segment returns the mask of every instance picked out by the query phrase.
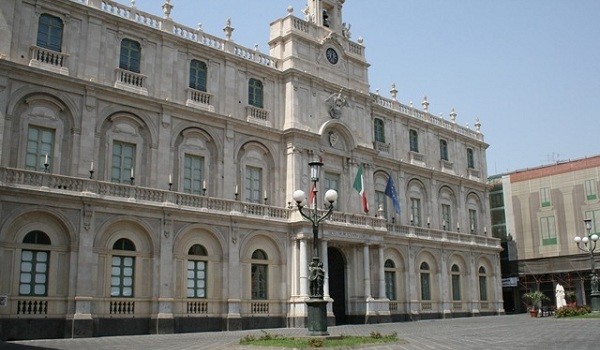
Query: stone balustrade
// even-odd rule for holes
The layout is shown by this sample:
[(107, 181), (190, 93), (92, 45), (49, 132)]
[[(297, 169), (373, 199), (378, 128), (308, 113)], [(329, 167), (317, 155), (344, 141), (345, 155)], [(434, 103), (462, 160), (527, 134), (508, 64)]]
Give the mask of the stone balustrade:
[[(181, 210), (199, 210), (212, 212), (217, 214), (246, 216), (281, 222), (294, 222), (303, 220), (295, 207), (288, 208), (221, 198), (190, 194), (153, 188), (88, 179), (20, 169), (0, 167), (0, 186), (19, 188), (25, 190), (51, 192), (74, 196), (101, 198), (108, 201), (138, 203), (151, 206), (177, 208)], [(326, 223), (330, 227), (362, 227), (387, 235), (462, 244), (477, 245), (491, 247), (500, 247), (500, 240), (486, 235), (440, 230), (427, 227), (408, 226), (389, 222), (384, 218), (334, 211)], [(323, 215), (325, 211), (319, 209), (319, 215)]]
[(460, 134), (480, 141), (484, 141), (484, 137), (482, 133), (459, 125), (454, 122), (446, 120), (445, 119), (409, 106), (404, 105), (397, 101), (383, 97), (375, 93), (371, 93), (371, 96), (376, 103), (379, 106), (396, 111), (404, 115), (418, 119), (440, 127), (446, 129), (451, 130)]

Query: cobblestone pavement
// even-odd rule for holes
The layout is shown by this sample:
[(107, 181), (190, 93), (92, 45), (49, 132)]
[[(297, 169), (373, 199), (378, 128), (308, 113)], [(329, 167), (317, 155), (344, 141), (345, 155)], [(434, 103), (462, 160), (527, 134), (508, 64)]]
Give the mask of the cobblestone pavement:
[[(560, 349), (571, 350), (600, 349), (600, 319), (557, 319), (553, 317), (539, 318), (532, 318), (527, 314), (465, 318), (365, 325), (349, 325), (328, 327), (331, 335), (368, 335), (375, 330), (383, 335), (396, 332), (403, 342), (381, 345), (361, 347), (370, 350), (390, 350), (394, 349), (417, 350), (441, 349), (445, 350), (482, 349), (501, 349), (505, 350), (526, 349)], [(247, 330), (245, 331), (194, 333), (160, 335), (119, 336), (90, 338), (19, 341), (0, 343), (0, 349), (17, 350), (63, 349), (126, 350), (135, 349), (150, 350), (210, 350), (231, 349), (235, 350), (250, 349), (272, 350), (277, 348), (258, 348), (239, 345), (239, 340), (247, 334), (261, 335), (261, 330)], [(266, 331), (272, 334), (288, 336), (306, 336), (306, 329), (271, 329)]]

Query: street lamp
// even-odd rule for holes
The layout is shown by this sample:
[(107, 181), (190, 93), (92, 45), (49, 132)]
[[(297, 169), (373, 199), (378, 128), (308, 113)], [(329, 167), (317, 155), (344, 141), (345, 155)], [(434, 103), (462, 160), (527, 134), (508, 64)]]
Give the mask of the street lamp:
[(310, 283), (309, 287), (310, 291), (309, 298), (307, 301), (308, 311), (308, 327), (309, 335), (316, 336), (330, 335), (327, 331), (327, 320), (326, 307), (327, 303), (323, 298), (324, 271), (323, 264), (320, 260), (318, 245), (319, 224), (330, 216), (334, 207), (333, 203), (337, 200), (338, 195), (336, 191), (332, 189), (325, 192), (325, 201), (329, 203), (327, 212), (319, 218), (318, 212), (317, 197), (317, 183), (319, 179), (320, 170), (323, 164), (322, 162), (315, 161), (309, 163), (311, 175), (311, 180), (313, 184), (311, 197), (314, 201), (312, 210), (304, 210), (306, 196), (303, 190), (296, 190), (293, 194), (293, 198), (301, 215), (312, 223), (313, 239), (313, 255), (312, 260), (309, 264), (309, 279)]
[(594, 257), (594, 253), (596, 249), (596, 245), (599, 238), (598, 234), (590, 234), (591, 228), (591, 219), (585, 219), (584, 221), (587, 233), (587, 236), (581, 237), (577, 235), (574, 239), (576, 243), (578, 248), (583, 251), (589, 253), (590, 257), (591, 265), (591, 271), (590, 275), (591, 283), (591, 291), (590, 296), (592, 308), (592, 312), (600, 312), (600, 292), (598, 289), (598, 283), (599, 285), (598, 277), (596, 273)]

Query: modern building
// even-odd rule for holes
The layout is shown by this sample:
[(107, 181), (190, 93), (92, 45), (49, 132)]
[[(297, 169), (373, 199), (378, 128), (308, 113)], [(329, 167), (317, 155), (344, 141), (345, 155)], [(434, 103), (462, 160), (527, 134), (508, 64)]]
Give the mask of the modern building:
[[(296, 189), (310, 190), (309, 162), (319, 158), (324, 164), (318, 192), (334, 188), (339, 194), (332, 217), (322, 224), (320, 245), (326, 271), (324, 288), (329, 324), (412, 320), (430, 318), (503, 314), (499, 261), (500, 241), (486, 232), (490, 225), (485, 142), (478, 122), (474, 130), (456, 124), (456, 113), (448, 120), (429, 114), (426, 98), (422, 110), (398, 103), (394, 87), (389, 98), (370, 92), (364, 42), (354, 41), (342, 19), (343, 0), (311, 0), (298, 17), (291, 7), (270, 24), (269, 54), (232, 42), (232, 23), (225, 23), (224, 39), (171, 21), (172, 3), (165, 1), (160, 17), (108, 0), (4, 0), (0, 8), (0, 281), (0, 334), (2, 338), (72, 337), (306, 326), (311, 229), (293, 204), (292, 195)], [(371, 209), (365, 213), (353, 184), (360, 170), (364, 175), (363, 189)], [(396, 211), (388, 183), (394, 182), (400, 211)]]
[[(589, 296), (591, 288), (590, 277), (592, 262), (590, 254), (580, 250), (574, 240), (575, 236), (583, 237), (589, 234), (600, 234), (600, 198), (598, 192), (600, 181), (600, 155), (586, 158), (559, 162), (534, 168), (520, 170), (490, 177), (490, 182), (493, 186), (490, 194), (492, 229), (493, 236), (502, 239), (502, 245), (507, 247), (502, 254), (505, 310), (525, 311), (525, 306), (520, 297), (525, 291), (540, 290), (548, 296), (547, 306), (554, 306), (554, 296), (556, 285), (560, 283), (567, 291), (575, 292), (579, 305), (590, 304)], [(589, 219), (591, 224), (589, 232), (584, 224), (584, 219)], [(596, 265), (599, 258), (594, 257)]]

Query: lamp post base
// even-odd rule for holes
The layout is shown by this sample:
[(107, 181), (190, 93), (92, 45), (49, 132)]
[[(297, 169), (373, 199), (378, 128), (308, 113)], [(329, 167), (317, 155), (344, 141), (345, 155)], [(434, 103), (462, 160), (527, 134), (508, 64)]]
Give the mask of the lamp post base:
[(308, 308), (308, 331), (310, 336), (328, 336), (329, 334), (327, 330), (327, 310), (326, 312), (327, 301), (322, 299), (310, 299), (306, 301)]
[(600, 292), (596, 291), (593, 291), (590, 296), (592, 312), (600, 312)]

